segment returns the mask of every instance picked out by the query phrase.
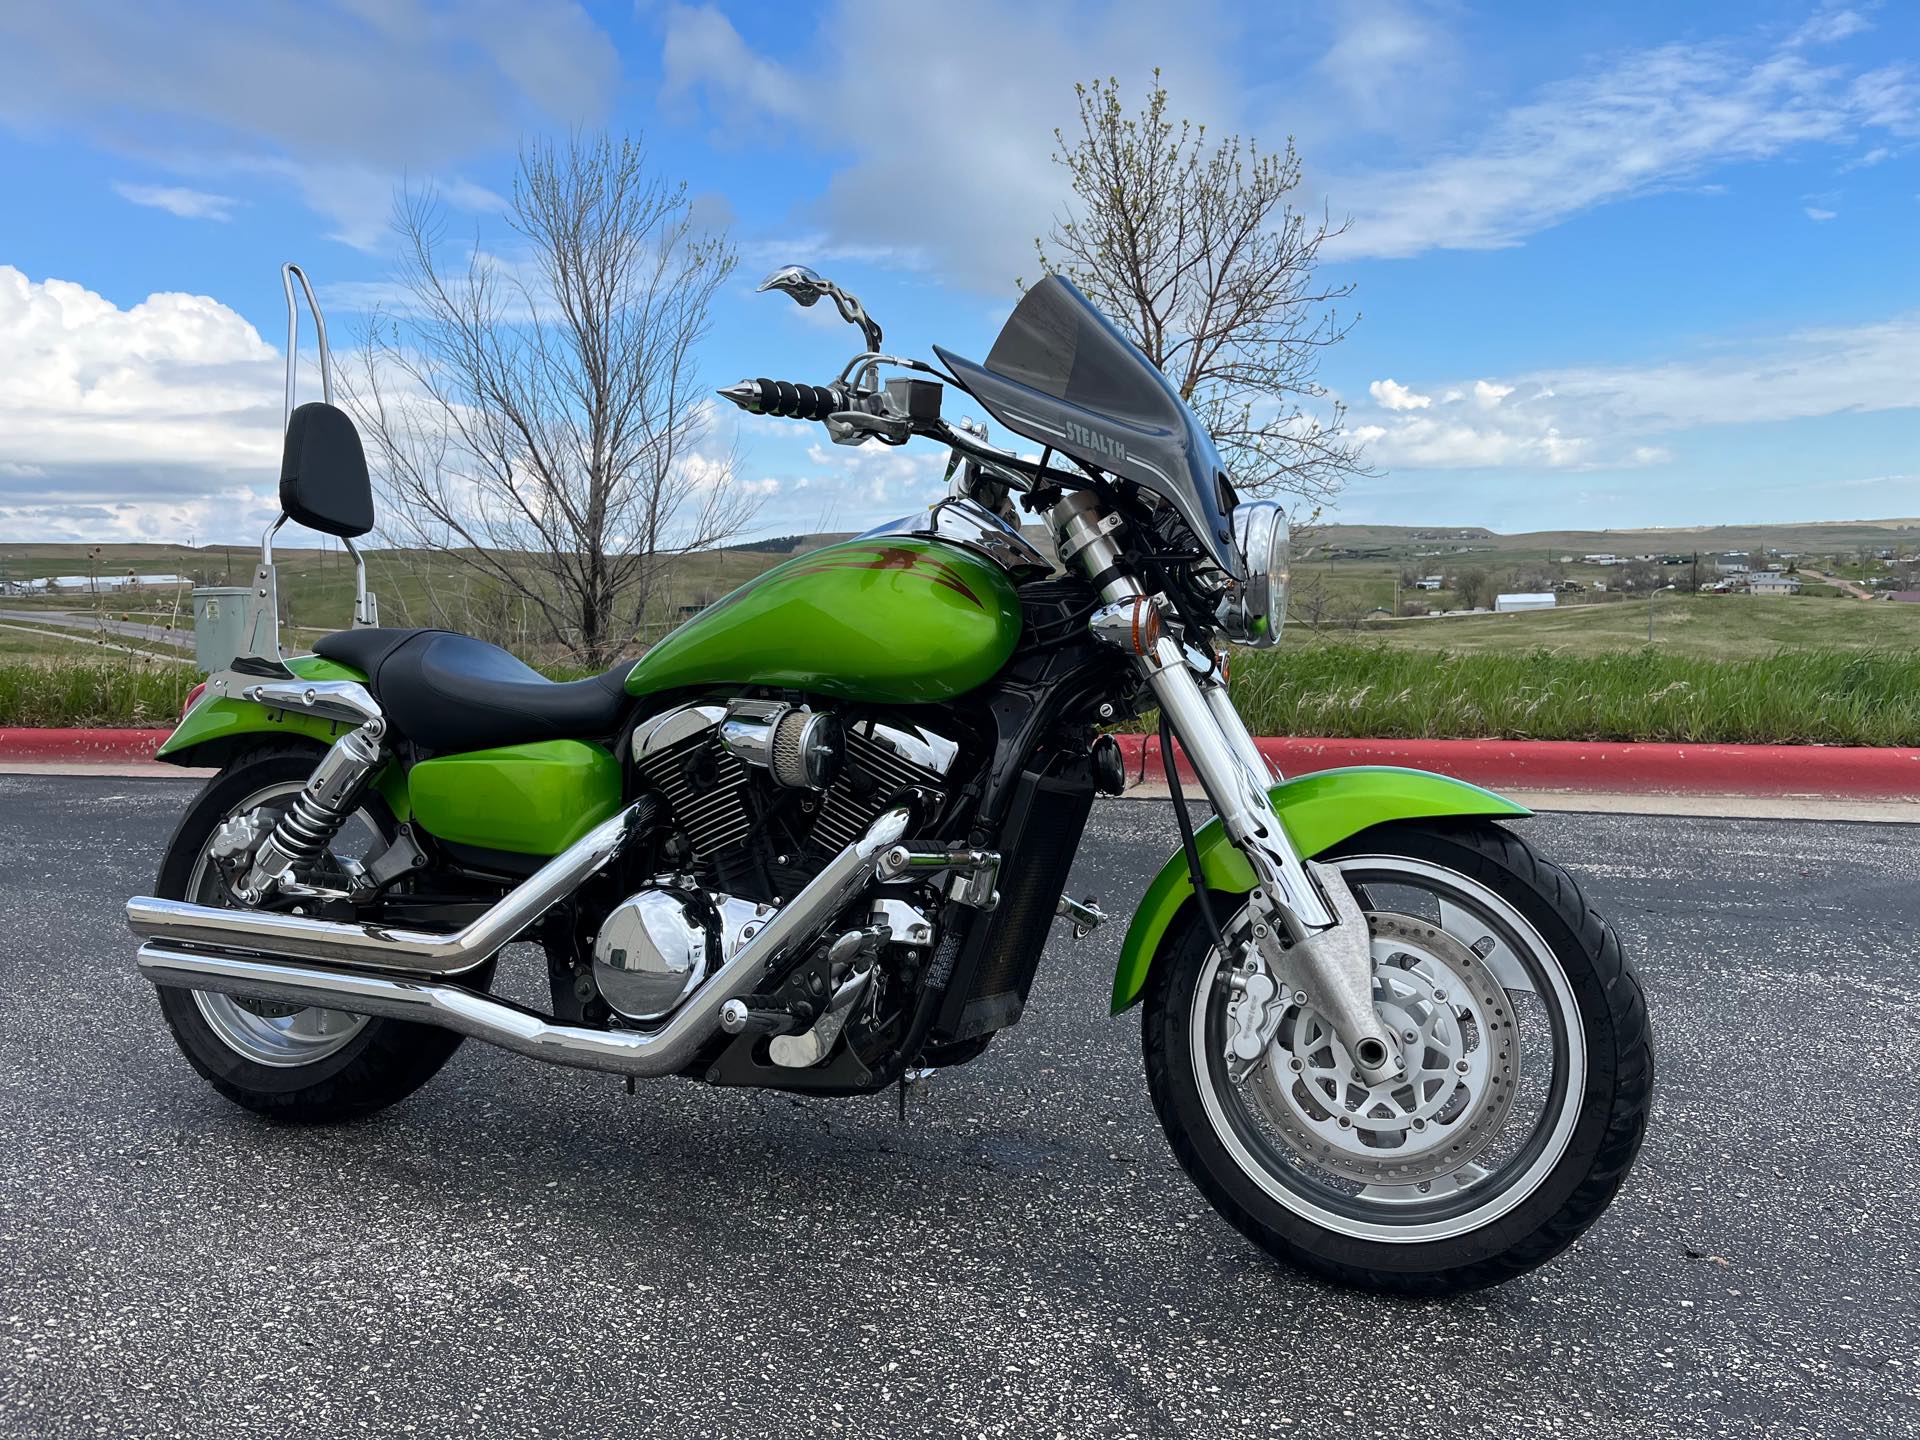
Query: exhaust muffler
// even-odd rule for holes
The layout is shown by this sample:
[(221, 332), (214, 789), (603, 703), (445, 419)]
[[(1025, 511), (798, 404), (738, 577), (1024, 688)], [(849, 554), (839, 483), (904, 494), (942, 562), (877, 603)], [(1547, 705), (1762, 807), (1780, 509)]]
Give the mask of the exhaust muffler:
[(283, 913), (222, 908), (148, 896), (135, 897), (127, 902), (128, 924), (136, 936), (161, 943), (435, 976), (457, 975), (478, 966), (508, 944), (552, 906), (612, 859), (627, 841), (643, 810), (651, 810), (655, 802), (642, 799), (594, 829), (536, 872), (462, 930), (445, 934), (322, 920)]
[[(756, 991), (776, 964), (811, 942), (853, 897), (874, 880), (877, 858), (906, 834), (912, 811), (901, 806), (883, 813), (862, 837), (844, 849), (728, 959), (694, 995), (656, 1030), (606, 1030), (558, 1024), (534, 1012), (448, 981), (446, 977), (480, 964), (566, 891), (563, 887), (530, 912), (521, 897), (605, 831), (625, 824), (627, 814), (614, 818), (512, 892), (462, 932), (443, 937), (140, 898), (128, 905), (134, 931), (153, 936), (138, 950), (138, 968), (152, 983), (306, 1007), (319, 1007), (433, 1025), (551, 1063), (641, 1077), (673, 1073), (685, 1067), (718, 1028), (720, 1010), (728, 1001)], [(208, 931), (200, 917), (208, 915), (244, 922)], [(455, 962), (447, 971), (422, 971), (423, 959)], [(300, 926), (254, 927), (244, 921), (301, 921)], [(279, 949), (291, 936), (308, 949), (297, 953)], [(192, 949), (177, 936), (181, 929), (193, 931)], [(337, 970), (317, 961), (363, 968)], [(338, 944), (321, 954), (329, 937)], [(197, 937), (220, 934), (218, 943)]]

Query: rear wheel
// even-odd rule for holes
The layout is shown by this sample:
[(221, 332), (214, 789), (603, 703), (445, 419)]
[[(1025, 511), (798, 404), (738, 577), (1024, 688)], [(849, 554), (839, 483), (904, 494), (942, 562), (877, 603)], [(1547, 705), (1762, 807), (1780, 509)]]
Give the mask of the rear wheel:
[[(458, 1046), (461, 1036), (438, 1028), (323, 1009), (293, 1007), (215, 993), (163, 987), (158, 1000), (178, 1046), (194, 1069), (228, 1100), (269, 1118), (300, 1123), (335, 1123), (368, 1114), (406, 1097), (433, 1076)], [(268, 827), (301, 791), (319, 757), (315, 751), (280, 749), (242, 755), (216, 776), (193, 802), (168, 845), (155, 890), (159, 896), (230, 907), (234, 902), (211, 851), (222, 825), (252, 815)], [(341, 881), (340, 861), (364, 854), (393, 834), (393, 820), (379, 799), (370, 797), (342, 828), (314, 875), (318, 884)], [(492, 962), (467, 980), (484, 990)]]
[(1651, 1097), (1653, 1060), (1643, 995), (1613, 931), (1584, 901), (1572, 879), (1507, 830), (1487, 822), (1422, 822), (1376, 827), (1320, 859), (1341, 870), (1373, 929), (1374, 1002), (1403, 1045), (1409, 1070), (1390, 1084), (1365, 1085), (1336, 1035), (1291, 983), (1272, 1004), (1280, 1025), (1263, 1054), (1244, 1070), (1229, 1057), (1230, 1010), (1245, 1003), (1234, 980), (1247, 942), (1242, 915), (1224, 924), (1232, 957), (1222, 957), (1195, 914), (1156, 960), (1143, 1014), (1147, 1073), (1157, 1111), (1181, 1163), (1222, 1215), (1275, 1256), (1342, 1283), (1397, 1293), (1444, 1293), (1497, 1283), (1543, 1263), (1571, 1243), (1606, 1209), (1638, 1150)]

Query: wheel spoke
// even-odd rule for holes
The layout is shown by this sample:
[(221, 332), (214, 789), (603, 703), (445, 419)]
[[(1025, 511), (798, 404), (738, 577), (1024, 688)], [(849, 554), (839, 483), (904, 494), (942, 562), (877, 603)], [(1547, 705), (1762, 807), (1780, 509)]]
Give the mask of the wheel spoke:
[(1508, 992), (1535, 993), (1536, 987), (1523, 963), (1489, 926), (1474, 913), (1441, 894), (1438, 898), (1441, 926), (1446, 933), (1473, 951)]

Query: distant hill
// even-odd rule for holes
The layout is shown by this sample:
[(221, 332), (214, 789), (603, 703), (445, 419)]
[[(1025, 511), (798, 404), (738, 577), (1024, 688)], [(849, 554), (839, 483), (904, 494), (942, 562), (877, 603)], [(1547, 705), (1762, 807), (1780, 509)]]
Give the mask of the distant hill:
[(1767, 548), (1826, 554), (1853, 548), (1899, 545), (1920, 549), (1920, 517), (1789, 524), (1738, 524), (1703, 527), (1555, 530), (1503, 534), (1477, 527), (1454, 527), (1327, 524), (1315, 527), (1303, 540), (1322, 554), (1326, 548), (1355, 555), (1405, 556), (1483, 552), (1524, 554), (1650, 553), (1744, 550)]

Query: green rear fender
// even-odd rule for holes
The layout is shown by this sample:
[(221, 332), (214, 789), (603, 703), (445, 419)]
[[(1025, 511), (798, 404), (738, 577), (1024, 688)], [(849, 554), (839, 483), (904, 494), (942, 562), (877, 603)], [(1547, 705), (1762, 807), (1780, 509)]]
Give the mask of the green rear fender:
[[(293, 738), (308, 740), (326, 748), (348, 727), (313, 715), (269, 708), (240, 697), (208, 695), (195, 704), (154, 756), (165, 763), (196, 767), (221, 767), (247, 743), (258, 739)], [(311, 654), (285, 660), (288, 670), (301, 679), (365, 681), (367, 677), (359, 670)], [(374, 785), (400, 821), (410, 818), (406, 781), (399, 765), (390, 762), (375, 778)]]
[[(1277, 785), (1270, 791), (1273, 805), (1298, 852), (1310, 859), (1370, 827), (1397, 820), (1459, 816), (1525, 817), (1530, 810), (1478, 786), (1444, 776), (1400, 767), (1354, 767), (1307, 774)], [(1112, 1013), (1119, 1014), (1133, 1005), (1143, 993), (1150, 969), (1179, 913), (1194, 894), (1185, 856), (1177, 850), (1155, 878), (1135, 913), (1124, 942), (1113, 986)], [(1196, 834), (1202, 874), (1210, 889), (1231, 894), (1247, 894), (1255, 884), (1251, 868), (1214, 818)]]

